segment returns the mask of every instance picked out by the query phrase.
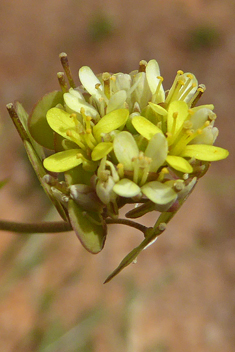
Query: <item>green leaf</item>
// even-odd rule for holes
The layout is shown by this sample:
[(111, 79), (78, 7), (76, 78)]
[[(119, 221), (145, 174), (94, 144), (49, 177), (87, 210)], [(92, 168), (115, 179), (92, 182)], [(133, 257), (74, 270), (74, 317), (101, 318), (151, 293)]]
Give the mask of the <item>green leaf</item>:
[(83, 162), (83, 158), (82, 157), (78, 157), (81, 150), (77, 149), (70, 149), (68, 150), (56, 153), (46, 158), (43, 163), (44, 167), (49, 171), (56, 172), (63, 172), (71, 169), (79, 165)]
[(80, 207), (72, 200), (69, 200), (68, 207), (68, 211), (71, 224), (77, 236), (81, 242), (84, 247), (91, 253), (95, 254), (101, 251), (104, 246), (107, 230), (106, 225), (103, 219), (99, 213), (89, 212), (85, 211)]
[(181, 154), (182, 157), (193, 157), (196, 159), (204, 161), (216, 161), (221, 160), (227, 158), (229, 154), (228, 150), (218, 147), (210, 145), (196, 144), (194, 145), (187, 145)]
[(167, 163), (173, 168), (176, 170), (181, 171), (179, 172), (189, 173), (193, 172), (193, 168), (189, 163), (189, 162), (182, 157), (178, 156), (174, 156), (168, 155), (166, 159)]
[(48, 94), (47, 94), (37, 103), (29, 117), (28, 126), (31, 135), (38, 143), (46, 148), (54, 150), (54, 133), (47, 121), (46, 117), (47, 111), (58, 104), (63, 104), (63, 96), (62, 92), (58, 91), (54, 91)]
[(117, 109), (107, 114), (101, 118), (97, 124), (93, 127), (93, 131), (94, 135), (97, 140), (97, 141), (101, 141), (101, 134), (109, 133), (119, 128), (125, 124), (128, 118), (129, 114), (129, 113), (128, 109)]
[(136, 116), (132, 118), (132, 123), (137, 132), (144, 137), (149, 140), (156, 134), (158, 133), (162, 133), (161, 129), (160, 129), (155, 125), (144, 117), (142, 116)]

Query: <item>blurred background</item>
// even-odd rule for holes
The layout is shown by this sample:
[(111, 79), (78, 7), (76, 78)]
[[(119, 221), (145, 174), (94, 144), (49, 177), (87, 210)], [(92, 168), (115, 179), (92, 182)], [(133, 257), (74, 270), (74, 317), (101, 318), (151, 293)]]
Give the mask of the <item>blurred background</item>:
[[(103, 281), (129, 251), (141, 242), (142, 234), (128, 228), (110, 225), (105, 248), (100, 254), (94, 256), (84, 250), (73, 232), (55, 235), (50, 234), (20, 235), (0, 231), (0, 350), (6, 352), (77, 352), (179, 352), (183, 351), (202, 352), (230, 352), (235, 350), (235, 247), (234, 230), (235, 166), (234, 162), (235, 140), (234, 98), (235, 90), (235, 6), (234, 0), (147, 0), (143, 1), (135, 0), (43, 0), (39, 2), (27, 0), (1, 0), (0, 7), (0, 161), (0, 179), (9, 178), (8, 184), (1, 190), (0, 205), (1, 219), (20, 221), (59, 220), (57, 213), (53, 210), (34, 175), (20, 140), (6, 111), (5, 105), (16, 100), (20, 101), (29, 113), (42, 94), (59, 88), (56, 75), (61, 68), (58, 56), (61, 51), (67, 52), (74, 78), (82, 65), (91, 66), (94, 72), (129, 72), (137, 68), (140, 60), (156, 59), (159, 63), (164, 81), (164, 88), (168, 90), (178, 69), (194, 73), (200, 82), (208, 87), (200, 103), (214, 103), (217, 116), (216, 125), (220, 131), (216, 144), (230, 150), (230, 158), (213, 164), (205, 177), (201, 180), (193, 193), (157, 242), (139, 256), (137, 264), (129, 266), (110, 283), (103, 285)], [(142, 220), (149, 226), (154, 223), (156, 214), (151, 213)]]

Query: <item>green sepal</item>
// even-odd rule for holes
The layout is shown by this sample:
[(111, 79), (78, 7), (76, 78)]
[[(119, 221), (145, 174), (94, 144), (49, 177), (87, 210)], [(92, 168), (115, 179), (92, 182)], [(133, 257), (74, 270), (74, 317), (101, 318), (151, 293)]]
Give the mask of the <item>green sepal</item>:
[(24, 145), (30, 161), (39, 180), (45, 192), (48, 196), (56, 208), (62, 218), (67, 222), (68, 218), (65, 210), (61, 203), (55, 198), (51, 190), (50, 186), (43, 181), (43, 176), (47, 175), (46, 171), (43, 166), (42, 161), (41, 161), (32, 145), (28, 140), (24, 140)]
[(59, 104), (63, 104), (63, 95), (61, 91), (53, 91), (43, 96), (41, 100), (36, 104), (32, 112), (29, 117), (28, 124), (29, 131), (32, 136), (39, 144), (48, 149), (54, 150), (54, 132), (49, 125), (46, 118), (47, 111), (53, 107)]
[(36, 152), (40, 159), (43, 159), (45, 156), (44, 151), (41, 145), (38, 144), (32, 137), (29, 131), (28, 126), (28, 122), (29, 116), (28, 114), (23, 107), (22, 104), (17, 101), (15, 103), (15, 110), (22, 125), (21, 127), (19, 124), (19, 128), (23, 128), (27, 135), (27, 136)]
[(81, 242), (85, 249), (94, 254), (99, 253), (103, 249), (106, 237), (107, 231), (107, 227), (102, 217), (99, 213), (85, 211), (79, 206), (71, 199), (70, 199), (68, 203), (68, 211), (71, 224), (77, 236)]

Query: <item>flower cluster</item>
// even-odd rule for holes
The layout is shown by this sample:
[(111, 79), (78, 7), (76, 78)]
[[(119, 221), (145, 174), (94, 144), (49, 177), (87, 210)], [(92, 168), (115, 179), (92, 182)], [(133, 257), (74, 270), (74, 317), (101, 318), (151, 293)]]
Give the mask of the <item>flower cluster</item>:
[[(89, 67), (85, 66), (79, 69), (80, 86), (76, 87), (71, 76), (66, 56), (62, 54), (62, 62), (71, 87), (69, 89), (62, 73), (58, 74), (62, 92), (53, 92), (44, 97), (35, 108), (28, 120), (28, 129), (31, 138), (42, 146), (55, 151), (47, 157), (39, 156), (45, 172), (41, 174), (41, 179), (66, 221), (70, 222), (84, 246), (91, 252), (96, 253), (102, 249), (106, 235), (106, 225), (109, 219), (117, 220), (119, 216), (119, 209), (126, 204), (133, 204), (133, 208), (126, 214), (127, 218), (137, 218), (150, 211), (156, 210), (163, 214), (174, 214), (192, 189), (198, 179), (206, 172), (211, 161), (221, 160), (228, 156), (228, 150), (213, 146), (219, 131), (214, 125), (216, 117), (213, 104), (195, 106), (205, 90), (205, 86), (199, 85), (193, 74), (178, 71), (170, 89), (165, 91), (163, 87), (163, 78), (160, 74), (158, 63), (154, 60), (139, 62), (139, 69), (128, 74), (122, 73), (111, 74), (107, 72), (96, 76)], [(155, 227), (155, 235), (144, 234), (149, 238), (143, 248), (157, 236)], [(163, 230), (168, 220), (162, 221), (158, 230)], [(134, 258), (130, 257), (128, 263)]]
[[(148, 62), (140, 61), (139, 71), (134, 71), (129, 74), (119, 73), (112, 75), (106, 72), (97, 77), (88, 66), (82, 67), (79, 71), (79, 76), (82, 86), (75, 89), (71, 88), (63, 96), (65, 105), (60, 105), (49, 110), (46, 115), (47, 121), (52, 130), (63, 137), (63, 151), (53, 154), (44, 160), (44, 166), (48, 171), (57, 172), (65, 172), (82, 164), (83, 173), (94, 172), (95, 178), (85, 183), (93, 188), (97, 196), (97, 201), (107, 210), (107, 215), (113, 217), (118, 216), (118, 204), (120, 196), (139, 203), (143, 199), (148, 199), (153, 202), (157, 210), (166, 211), (175, 203), (186, 180), (190, 176), (200, 173), (205, 167), (205, 162), (223, 159), (228, 155), (226, 150), (212, 146), (218, 134), (218, 130), (214, 125), (216, 116), (213, 112), (213, 105), (194, 106), (198, 99), (204, 91), (205, 87), (199, 86), (194, 75), (178, 71), (172, 86), (166, 95), (163, 87), (158, 64), (154, 59)], [(80, 188), (73, 184), (70, 188), (72, 198), (79, 203)], [(88, 196), (87, 201), (88, 210), (90, 201)]]

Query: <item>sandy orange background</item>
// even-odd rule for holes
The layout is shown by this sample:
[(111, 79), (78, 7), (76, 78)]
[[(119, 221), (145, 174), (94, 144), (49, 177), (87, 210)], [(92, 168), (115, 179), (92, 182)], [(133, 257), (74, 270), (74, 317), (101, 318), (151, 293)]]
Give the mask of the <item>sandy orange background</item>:
[[(141, 235), (135, 231), (111, 225), (105, 248), (99, 255), (93, 256), (84, 250), (74, 234), (20, 236), (0, 231), (0, 350), (6, 352), (77, 352), (183, 352), (232, 352), (235, 348), (235, 268), (234, 209), (235, 188), (234, 184), (235, 168), (234, 160), (235, 138), (234, 100), (235, 74), (235, 3), (231, 0), (166, 0), (129, 0), (79, 1), (43, 0), (39, 2), (26, 0), (0, 0), (0, 112), (1, 116), (0, 155), (0, 180), (8, 176), (9, 182), (1, 192), (0, 213), (2, 218), (22, 221), (49, 220), (58, 219), (56, 212), (51, 208), (32, 171), (18, 136), (6, 112), (5, 105), (16, 100), (22, 102), (29, 113), (38, 99), (45, 93), (58, 88), (56, 73), (61, 70), (58, 54), (63, 51), (67, 52), (74, 76), (82, 65), (89, 65), (97, 73), (104, 71), (117, 72), (129, 72), (137, 68), (141, 59), (149, 60), (154, 58), (159, 62), (165, 89), (169, 88), (178, 69), (194, 73), (200, 82), (208, 87), (200, 103), (214, 103), (217, 116), (216, 125), (220, 131), (216, 144), (230, 150), (230, 156), (227, 160), (215, 163), (168, 227), (165, 233), (156, 243), (141, 254), (136, 265), (131, 265), (106, 286), (101, 283), (128, 252), (142, 240)], [(149, 214), (144, 221), (150, 226), (154, 221), (156, 214)]]

